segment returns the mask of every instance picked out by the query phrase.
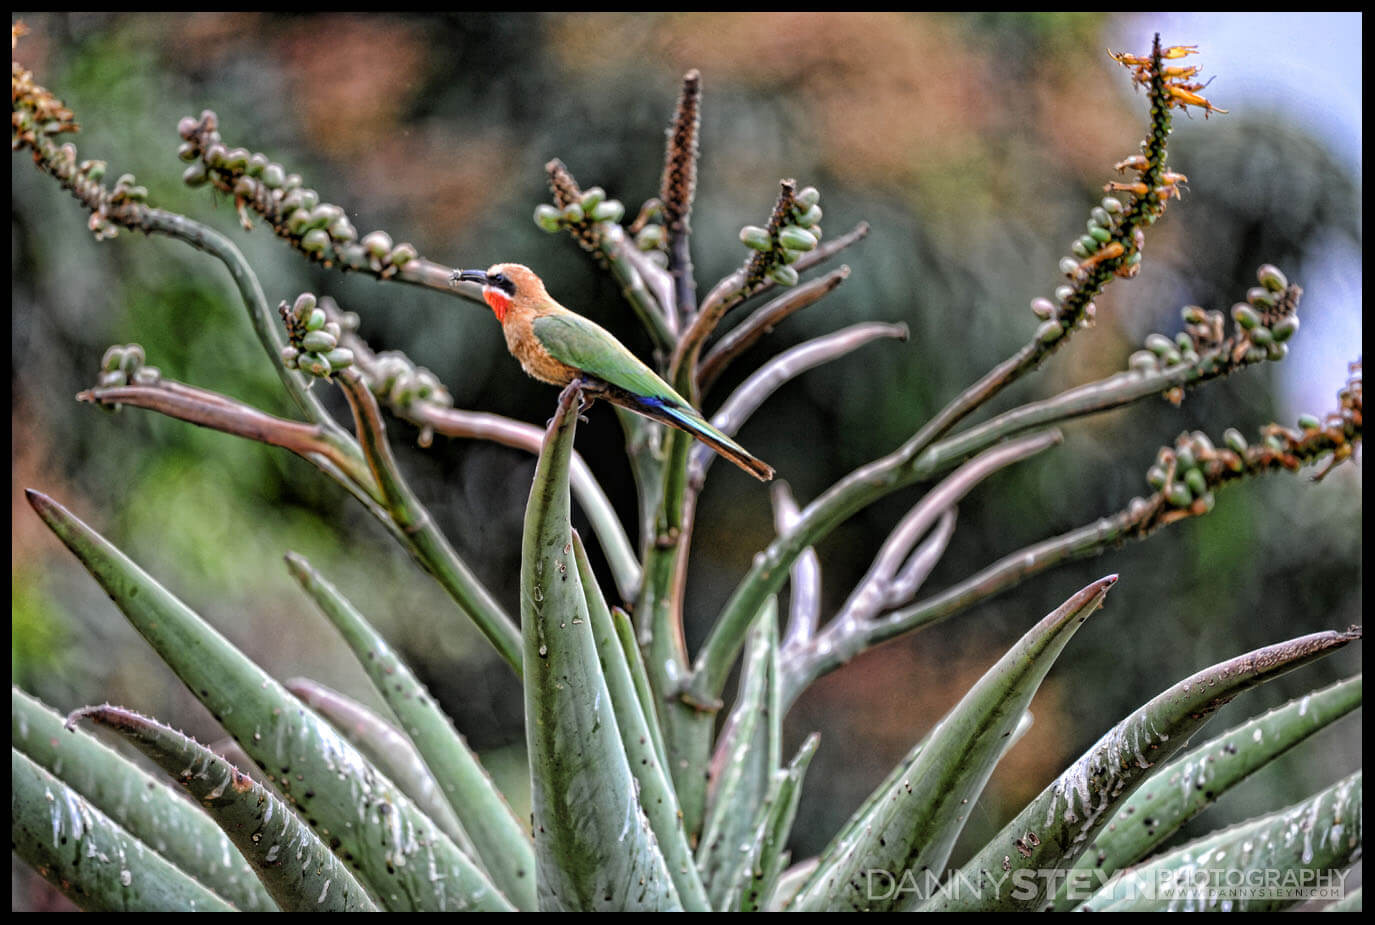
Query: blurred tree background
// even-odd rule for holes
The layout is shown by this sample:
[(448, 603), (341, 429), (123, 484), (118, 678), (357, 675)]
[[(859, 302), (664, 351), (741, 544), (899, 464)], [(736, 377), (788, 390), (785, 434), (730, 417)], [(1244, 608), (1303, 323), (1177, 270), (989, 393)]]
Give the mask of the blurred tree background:
[[(1063, 446), (994, 478), (965, 501), (952, 547), (927, 586), (936, 590), (1012, 550), (1122, 508), (1139, 493), (1157, 448), (1188, 428), (1213, 434), (1330, 410), (1359, 344), (1361, 213), (1359, 111), (1359, 17), (1173, 19), (1101, 14), (458, 14), (444, 15), (16, 14), (32, 28), (14, 55), (77, 113), (80, 154), (135, 173), (155, 204), (215, 225), (248, 253), (272, 303), (306, 290), (337, 297), (375, 349), (402, 349), (448, 384), (458, 406), (544, 423), (557, 393), (522, 374), (488, 311), (443, 295), (312, 267), (264, 228), (243, 234), (230, 204), (181, 185), (176, 120), (214, 108), (227, 143), (267, 153), (346, 209), (361, 234), (378, 227), (452, 267), (516, 260), (535, 266), (558, 298), (614, 330), (644, 357), (648, 346), (616, 288), (570, 241), (537, 230), (530, 211), (548, 198), (542, 164), (560, 156), (584, 186), (600, 185), (632, 210), (658, 190), (664, 135), (684, 70), (699, 67), (704, 81), (702, 152), (692, 243), (701, 293), (745, 258), (737, 229), (766, 220), (781, 176), (821, 188), (829, 236), (868, 219), (873, 232), (842, 258), (855, 271), (843, 287), (753, 348), (753, 360), (856, 320), (906, 321), (910, 342), (882, 342), (789, 384), (744, 428), (741, 442), (775, 467), (804, 504), (855, 466), (891, 450), (951, 397), (1026, 340), (1036, 323), (1026, 304), (1061, 283), (1056, 269), (1118, 160), (1138, 150), (1145, 104), (1103, 49), (1145, 52), (1157, 28), (1167, 43), (1199, 43), (1210, 97), (1230, 115), (1176, 120), (1170, 166), (1191, 178), (1186, 193), (1149, 235), (1142, 274), (1099, 299), (1098, 322), (993, 411), (1118, 371), (1150, 331), (1176, 332), (1184, 303), (1226, 310), (1274, 262), (1306, 290), (1291, 356), (1192, 393), (1180, 409), (1158, 400), (1070, 425)], [(215, 740), (217, 727), (21, 500), (24, 486), (46, 491), (104, 533), (280, 679), (305, 674), (375, 705), (366, 680), (281, 566), (286, 550), (302, 552), (385, 630), (487, 762), (518, 808), (526, 798), (520, 686), (442, 593), (344, 492), (292, 455), (133, 409), (114, 415), (74, 402), (110, 343), (140, 342), (165, 375), (292, 415), (222, 267), (177, 241), (132, 235), (96, 244), (81, 209), (22, 155), (12, 162), (12, 672), (14, 681), (63, 711), (108, 698)], [(1096, 576), (1122, 574), (1108, 608), (1079, 633), (1033, 705), (1037, 724), (1003, 763), (968, 825), (957, 864), (1123, 714), (1171, 683), (1221, 659), (1292, 636), (1360, 622), (1360, 470), (1347, 464), (1321, 483), (1281, 476), (1223, 491), (1214, 512), (1105, 557), (1060, 568), (953, 620), (869, 653), (813, 686), (789, 715), (790, 749), (812, 728), (823, 732), (793, 844), (796, 858), (815, 852), (899, 757), (1031, 623)], [(391, 423), (393, 443), (420, 496), (498, 599), (515, 606), (521, 521), (534, 458), (496, 445), (442, 440), (419, 450), (413, 426)], [(688, 646), (695, 648), (754, 553), (772, 537), (768, 492), (731, 466), (718, 466), (702, 500), (689, 585)], [(1291, 802), (1360, 765), (1359, 718), (1351, 717), (1230, 796), (1188, 834)], [(917, 493), (910, 489), (855, 517), (820, 548), (826, 605), (838, 606)], [(629, 523), (635, 500), (615, 418), (598, 405), (578, 445)], [(1357, 670), (1359, 651), (1346, 651), (1242, 699), (1214, 729)], [(1355, 37), (1355, 62), (1316, 57), (1306, 29)], [(736, 370), (705, 402), (712, 411), (743, 374)], [(39, 902), (15, 890), (15, 909)]]

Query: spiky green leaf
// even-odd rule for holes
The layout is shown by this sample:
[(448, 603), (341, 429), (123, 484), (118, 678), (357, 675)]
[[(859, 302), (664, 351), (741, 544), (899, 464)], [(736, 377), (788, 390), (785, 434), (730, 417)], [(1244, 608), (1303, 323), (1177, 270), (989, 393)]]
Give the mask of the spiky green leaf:
[(12, 850), (81, 908), (88, 911), (235, 911), (234, 907), (119, 826), (70, 787), (12, 747)]
[(542, 910), (672, 910), (683, 908), (649, 823), (640, 806), (601, 666), (573, 553), (569, 508), (568, 471), (577, 414), (576, 392), (565, 392), (545, 437), (526, 512), (522, 554), (521, 603), (527, 743), (531, 768), (539, 904)]
[(338, 630), (438, 781), (443, 793), (478, 852), (477, 858), (499, 889), (521, 909), (533, 910), (536, 906), (534, 880), (534, 853), (531, 838), (474, 754), (418, 678), (348, 600), (300, 556), (290, 552), (286, 558), (289, 570)]
[(69, 723), (88, 718), (117, 732), (171, 775), (207, 811), (251, 865), (268, 892), (283, 912), (330, 912), (377, 911), (376, 905), (338, 857), (277, 797), (227, 761), (181, 733), (133, 711), (107, 705), (79, 710), (69, 718)]
[(1359, 631), (1315, 633), (1257, 650), (1210, 667), (1164, 691), (1115, 726), (1017, 816), (973, 858), (958, 870), (922, 908), (933, 910), (1023, 910), (1049, 907), (1058, 885), (1038, 872), (1067, 870), (1158, 763), (1171, 759), (1213, 713), (1239, 694), (1331, 652), (1360, 637)]
[(72, 550), (154, 649), (268, 776), (269, 780), (356, 871), (374, 895), (390, 910), (508, 910), (513, 908), (479, 869), (416, 806), (327, 723), (303, 705), (183, 603), (98, 534), (49, 497), (30, 490), (28, 499), (55, 534)]
[(150, 846), (176, 866), (243, 911), (275, 911), (277, 907), (235, 846), (207, 815), (177, 795), (172, 788), (127, 760), (85, 731), (65, 729), (63, 717), (16, 687), (12, 689), (12, 745), (33, 761), (55, 775), (136, 838)]

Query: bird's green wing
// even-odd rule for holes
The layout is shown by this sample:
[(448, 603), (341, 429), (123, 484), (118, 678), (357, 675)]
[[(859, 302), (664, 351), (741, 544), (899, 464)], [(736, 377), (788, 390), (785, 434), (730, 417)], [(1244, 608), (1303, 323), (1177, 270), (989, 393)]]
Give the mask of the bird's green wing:
[(666, 399), (688, 407), (687, 402), (611, 334), (599, 325), (570, 311), (566, 314), (542, 315), (533, 321), (534, 336), (549, 354), (561, 362), (637, 396)]

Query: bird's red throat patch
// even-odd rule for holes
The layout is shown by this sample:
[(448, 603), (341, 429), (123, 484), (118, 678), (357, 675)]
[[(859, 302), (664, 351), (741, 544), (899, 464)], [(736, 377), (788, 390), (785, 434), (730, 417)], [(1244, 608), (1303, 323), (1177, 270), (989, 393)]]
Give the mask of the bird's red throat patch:
[(511, 306), (511, 299), (503, 292), (493, 287), (485, 287), (483, 293), (483, 298), (491, 308), (500, 323), (504, 324), (505, 317)]

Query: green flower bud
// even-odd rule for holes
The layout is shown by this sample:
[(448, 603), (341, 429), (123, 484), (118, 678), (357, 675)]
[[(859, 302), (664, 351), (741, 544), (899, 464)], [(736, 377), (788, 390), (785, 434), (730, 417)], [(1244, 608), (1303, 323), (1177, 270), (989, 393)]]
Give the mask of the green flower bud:
[(1108, 229), (1098, 226), (1094, 226), (1089, 229), (1089, 236), (1099, 243), (1108, 243), (1111, 239), (1111, 234)]
[(1259, 346), (1268, 346), (1274, 342), (1274, 338), (1272, 332), (1267, 328), (1262, 326), (1254, 329), (1250, 332), (1250, 338), (1253, 343)]
[(250, 177), (260, 177), (270, 162), (266, 155), (261, 153), (252, 153), (247, 160), (246, 171)]
[(813, 250), (817, 245), (818, 241), (814, 235), (806, 229), (793, 225), (787, 225), (779, 230), (778, 239), (782, 247), (794, 251), (805, 252)]
[(1044, 322), (1036, 329), (1035, 336), (1038, 342), (1046, 344), (1053, 343), (1062, 337), (1064, 333), (1064, 329), (1059, 321), (1049, 320)]
[(1187, 447), (1177, 449), (1176, 454), (1176, 472), (1188, 471), (1195, 468), (1197, 464), (1195, 456), (1192, 450)]
[(1289, 315), (1282, 318), (1273, 325), (1270, 330), (1276, 342), (1283, 343), (1292, 337), (1299, 330), (1300, 323), (1297, 315)]
[(309, 231), (304, 235), (301, 241), (301, 247), (308, 253), (321, 254), (329, 247), (330, 241), (328, 234), (323, 229), (317, 228)]
[(1147, 469), (1146, 478), (1148, 485), (1157, 491), (1164, 488), (1168, 481), (1168, 476), (1166, 470), (1156, 464)]
[(303, 185), (303, 179), (300, 174), (292, 173), (284, 177), (283, 189), (290, 190), (298, 188)]
[(823, 216), (823, 211), (818, 205), (812, 205), (797, 215), (797, 224), (806, 227), (813, 226), (819, 224)]
[(298, 367), (303, 371), (317, 377), (327, 377), (333, 370), (327, 358), (319, 353), (305, 353), (298, 360)]
[(1133, 353), (1129, 359), (1129, 369), (1144, 374), (1155, 373), (1158, 369), (1158, 359), (1153, 352), (1146, 350), (1140, 350)]
[(342, 216), (328, 226), (327, 232), (334, 241), (345, 243), (353, 241), (357, 235), (356, 230), (346, 216)]
[(1238, 429), (1234, 428), (1228, 428), (1223, 435), (1224, 442), (1228, 448), (1239, 454), (1245, 454), (1249, 448), (1246, 439)]
[(1305, 413), (1299, 416), (1298, 421), (1298, 425), (1300, 429), (1307, 432), (1321, 430), (1321, 423), (1318, 417), (1312, 414)]
[(1266, 358), (1272, 361), (1278, 361), (1282, 360), (1287, 356), (1288, 348), (1288, 344), (1278, 343), (1271, 343), (1266, 348)]
[(1179, 332), (1175, 338), (1175, 345), (1182, 351), (1188, 351), (1193, 349), (1194, 345), (1192, 337), (1186, 332)]
[(1066, 303), (1070, 299), (1074, 293), (1073, 287), (1065, 285), (1056, 288), (1054, 294), (1056, 301), (1062, 304)]
[(328, 319), (326, 314), (322, 308), (316, 307), (310, 311), (305, 324), (306, 331), (311, 332), (323, 330)]
[(1031, 309), (1034, 315), (1043, 320), (1048, 320), (1052, 318), (1056, 315), (1056, 305), (1049, 300), (1043, 297), (1039, 297), (1032, 300), (1030, 304)]
[(263, 169), (261, 178), (264, 185), (271, 189), (279, 189), (284, 185), (285, 179), (285, 174), (284, 169), (281, 165), (274, 163), (270, 163)]
[(561, 214), (564, 221), (570, 224), (580, 224), (584, 219), (584, 211), (579, 203), (571, 203), (563, 207)]
[(337, 340), (342, 337), (342, 328), (338, 321), (327, 321), (322, 330), (328, 333)]
[(382, 258), (391, 252), (393, 245), (392, 239), (386, 232), (378, 230), (370, 233), (362, 238), (360, 242), (366, 253), (373, 257)]
[(1165, 494), (1166, 500), (1172, 505), (1176, 507), (1187, 507), (1192, 503), (1193, 499), (1192, 493), (1188, 486), (1181, 482), (1175, 482), (1170, 485)]
[(325, 354), (325, 358), (328, 362), (333, 370), (338, 370), (343, 369), (353, 364), (354, 360), (354, 355), (352, 351), (346, 348), (339, 347), (332, 350)]
[(337, 248), (336, 251), (340, 261), (347, 266), (356, 269), (361, 269), (367, 265), (367, 256), (364, 250), (360, 245), (349, 243)]
[(89, 179), (94, 182), (100, 182), (103, 178), (106, 172), (107, 166), (106, 162), (101, 160), (89, 160), (82, 163), (82, 173)]
[(133, 380), (135, 384), (144, 385), (156, 385), (160, 380), (160, 369), (153, 366), (143, 366), (134, 373)]
[(308, 331), (301, 339), (301, 346), (304, 351), (317, 353), (327, 353), (337, 347), (337, 340), (334, 336), (323, 330)]
[(1232, 308), (1232, 317), (1239, 326), (1246, 330), (1252, 330), (1260, 324), (1260, 316), (1248, 303), (1235, 303)]
[(1162, 363), (1167, 367), (1172, 367), (1181, 363), (1183, 358), (1180, 352), (1172, 348), (1161, 356)]
[(177, 129), (179, 137), (185, 140), (189, 140), (199, 131), (200, 125), (198, 120), (189, 116), (179, 120)]
[(101, 361), (101, 370), (106, 372), (118, 370), (121, 366), (125, 350), (124, 345), (111, 345), (105, 352)]
[(246, 168), (250, 153), (244, 148), (237, 147), (227, 151), (224, 157), (224, 161), (223, 166), (227, 169), (235, 171), (239, 171)]
[(124, 372), (120, 370), (114, 370), (101, 373), (97, 381), (97, 386), (101, 388), (106, 388), (119, 387), (127, 384), (127, 378)]
[(1164, 356), (1165, 354), (1174, 350), (1174, 345), (1172, 341), (1164, 335), (1157, 333), (1152, 333), (1145, 338), (1144, 346), (1153, 353), (1158, 356)]
[(339, 206), (328, 203), (321, 203), (310, 210), (308, 228), (323, 228), (344, 216), (344, 212)]
[(781, 248), (778, 252), (780, 260), (786, 265), (790, 265), (794, 263), (802, 256), (802, 252), (785, 248)]
[(1246, 301), (1251, 304), (1265, 308), (1273, 307), (1277, 301), (1277, 295), (1267, 288), (1262, 286), (1256, 286), (1247, 290), (1246, 297)]
[(313, 211), (320, 203), (319, 195), (316, 190), (308, 188), (300, 188), (299, 193), (301, 200), (301, 207)]
[(590, 213), (601, 203), (606, 200), (606, 194), (603, 188), (594, 186), (584, 191), (581, 196), (580, 203), (584, 213)]
[(1059, 269), (1062, 274), (1073, 276), (1078, 272), (1078, 262), (1071, 257), (1063, 257), (1059, 263)]
[(185, 142), (177, 148), (177, 155), (180, 160), (187, 162), (197, 160), (199, 154), (199, 150), (198, 146), (190, 142)]
[(774, 281), (783, 286), (788, 287), (796, 285), (799, 279), (799, 275), (797, 271), (790, 266), (782, 265), (775, 267), (769, 271), (769, 275)]
[(1071, 246), (1071, 252), (1081, 259), (1086, 259), (1094, 252), (1084, 242), (1082, 239), (1076, 239)]
[(808, 186), (797, 192), (794, 198), (800, 208), (806, 210), (819, 204), (820, 194), (816, 187)]
[(1100, 246), (1100, 242), (1095, 238), (1090, 235), (1086, 234), (1075, 240), (1089, 255), (1096, 253)]
[(1197, 469), (1190, 469), (1185, 475), (1185, 483), (1196, 497), (1200, 497), (1207, 493), (1208, 489), (1206, 478), (1201, 470)]
[(218, 142), (214, 142), (205, 148), (202, 157), (203, 161), (210, 167), (215, 168), (223, 167), (228, 149), (222, 144)]
[(1257, 274), (1258, 280), (1261, 284), (1272, 292), (1283, 293), (1288, 287), (1287, 277), (1280, 269), (1270, 264), (1265, 264), (1258, 268)]
[(292, 312), (293, 317), (299, 322), (304, 323), (317, 306), (317, 300), (313, 293), (307, 292), (303, 292), (296, 299), (293, 305)]
[(772, 238), (767, 230), (757, 226), (747, 225), (741, 229), (739, 237), (742, 243), (755, 250), (765, 252), (771, 250), (773, 245)]
[(625, 207), (619, 200), (611, 199), (600, 203), (590, 211), (589, 215), (594, 222), (619, 222), (624, 215)]
[(1211, 440), (1206, 433), (1199, 431), (1194, 431), (1191, 435), (1193, 439), (1195, 450), (1200, 456), (1209, 457), (1215, 452), (1215, 448)]
[(284, 366), (290, 369), (296, 368), (298, 358), (301, 352), (294, 346), (288, 345), (281, 350), (280, 355)]
[(125, 349), (120, 365), (121, 371), (127, 376), (131, 376), (145, 363), (145, 356), (143, 348), (137, 344), (128, 344)]
[(1124, 208), (1120, 200), (1114, 197), (1104, 197), (1101, 201), (1101, 205), (1104, 210), (1111, 214), (1118, 214), (1122, 212)]
[(1181, 315), (1184, 322), (1188, 324), (1204, 324), (1207, 320), (1207, 314), (1201, 307), (1194, 305), (1187, 305), (1181, 311)]
[(553, 206), (542, 202), (535, 208), (534, 217), (535, 224), (543, 230), (550, 233), (558, 232), (561, 227), (561, 212)]
[(1094, 208), (1091, 212), (1091, 219), (1094, 224), (1106, 228), (1110, 228), (1112, 224), (1112, 220), (1107, 210), (1100, 206)]
[(247, 176), (242, 176), (235, 182), (233, 191), (236, 196), (246, 199), (253, 199), (257, 191), (257, 182)]
[(204, 162), (197, 161), (193, 163), (183, 172), (182, 179), (185, 184), (194, 188), (205, 184), (208, 179), (208, 173), (207, 168)]
[(655, 224), (648, 224), (640, 230), (635, 239), (636, 245), (639, 249), (647, 251), (656, 250), (663, 246), (665, 242), (665, 232), (663, 226)]
[(400, 268), (418, 257), (418, 253), (414, 246), (408, 243), (403, 242), (395, 246), (388, 257), (389, 262), (394, 266)]
[(287, 228), (290, 233), (298, 236), (303, 234), (308, 230), (310, 221), (310, 212), (303, 208), (294, 211), (288, 214), (286, 221)]

